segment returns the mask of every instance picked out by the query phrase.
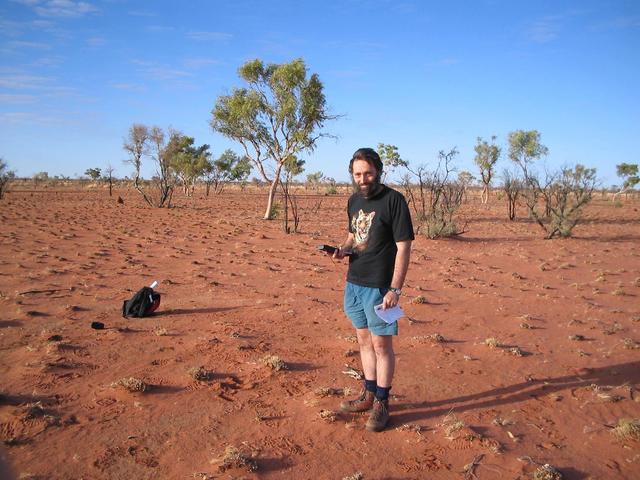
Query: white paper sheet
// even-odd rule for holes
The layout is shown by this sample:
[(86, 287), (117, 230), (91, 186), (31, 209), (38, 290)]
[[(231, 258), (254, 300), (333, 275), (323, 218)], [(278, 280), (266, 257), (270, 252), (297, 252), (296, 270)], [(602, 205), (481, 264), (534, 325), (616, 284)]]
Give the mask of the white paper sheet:
[(382, 304), (374, 306), (374, 309), (377, 315), (384, 321), (389, 324), (396, 322), (400, 318), (404, 316), (404, 312), (398, 304), (394, 307), (383, 310), (382, 308)]

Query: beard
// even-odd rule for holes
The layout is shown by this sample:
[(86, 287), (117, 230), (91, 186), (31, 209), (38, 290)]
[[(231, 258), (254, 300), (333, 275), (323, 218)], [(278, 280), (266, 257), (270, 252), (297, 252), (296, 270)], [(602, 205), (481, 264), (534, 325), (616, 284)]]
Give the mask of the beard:
[(361, 186), (352, 180), (352, 186), (355, 193), (360, 195), (366, 198), (370, 198), (378, 192), (381, 185), (380, 180), (377, 178), (369, 184)]

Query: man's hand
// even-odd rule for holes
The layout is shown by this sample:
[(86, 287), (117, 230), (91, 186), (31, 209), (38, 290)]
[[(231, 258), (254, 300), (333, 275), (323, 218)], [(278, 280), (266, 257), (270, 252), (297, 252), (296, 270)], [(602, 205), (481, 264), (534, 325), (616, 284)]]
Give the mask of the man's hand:
[(399, 299), (399, 295), (391, 291), (388, 291), (383, 298), (382, 305), (382, 309), (385, 310), (388, 308), (392, 308), (398, 305)]
[(342, 259), (346, 256), (345, 253), (345, 249), (341, 247), (337, 247), (335, 251), (332, 256), (332, 258), (337, 259)]

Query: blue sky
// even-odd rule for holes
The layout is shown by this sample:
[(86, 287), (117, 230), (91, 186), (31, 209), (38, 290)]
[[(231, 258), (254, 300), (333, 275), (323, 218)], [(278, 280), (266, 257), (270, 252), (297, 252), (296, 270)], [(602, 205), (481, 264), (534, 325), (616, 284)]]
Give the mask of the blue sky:
[(240, 146), (209, 129), (210, 114), (217, 97), (242, 84), (236, 69), (246, 61), (257, 57), (269, 63), (283, 63), (302, 56), (310, 72), (319, 74), (331, 112), (344, 116), (324, 128), (338, 139), (323, 139), (313, 153), (304, 155), (307, 173), (319, 170), (339, 180), (347, 180), (347, 162), (355, 148), (386, 143), (397, 145), (402, 157), (414, 164), (434, 165), (438, 151), (458, 147), (457, 168), (477, 174), (473, 161), (476, 138), (496, 135), (504, 151), (498, 171), (509, 164), (506, 153), (507, 133), (517, 129), (537, 129), (550, 153), (545, 163), (551, 168), (580, 163), (596, 168), (604, 185), (620, 183), (614, 172), (617, 162), (639, 163), (637, 142), (640, 137), (640, 11), (639, 1), (361, 1), (272, 1), (2, 0), (0, 7), (0, 156), (22, 177), (41, 171), (70, 176), (81, 175), (87, 168), (113, 165), (118, 176), (131, 174), (121, 142), (133, 122), (172, 127), (211, 145), (214, 156), (229, 148), (241, 152)]

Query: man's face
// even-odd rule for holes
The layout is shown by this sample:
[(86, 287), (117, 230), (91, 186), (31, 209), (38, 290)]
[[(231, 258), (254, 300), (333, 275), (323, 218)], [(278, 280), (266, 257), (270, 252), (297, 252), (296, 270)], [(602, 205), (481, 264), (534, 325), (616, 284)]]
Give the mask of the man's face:
[(364, 160), (354, 160), (352, 167), (352, 173), (354, 186), (358, 192), (366, 198), (370, 197), (377, 192), (379, 184), (377, 177), (377, 171), (375, 167)]

